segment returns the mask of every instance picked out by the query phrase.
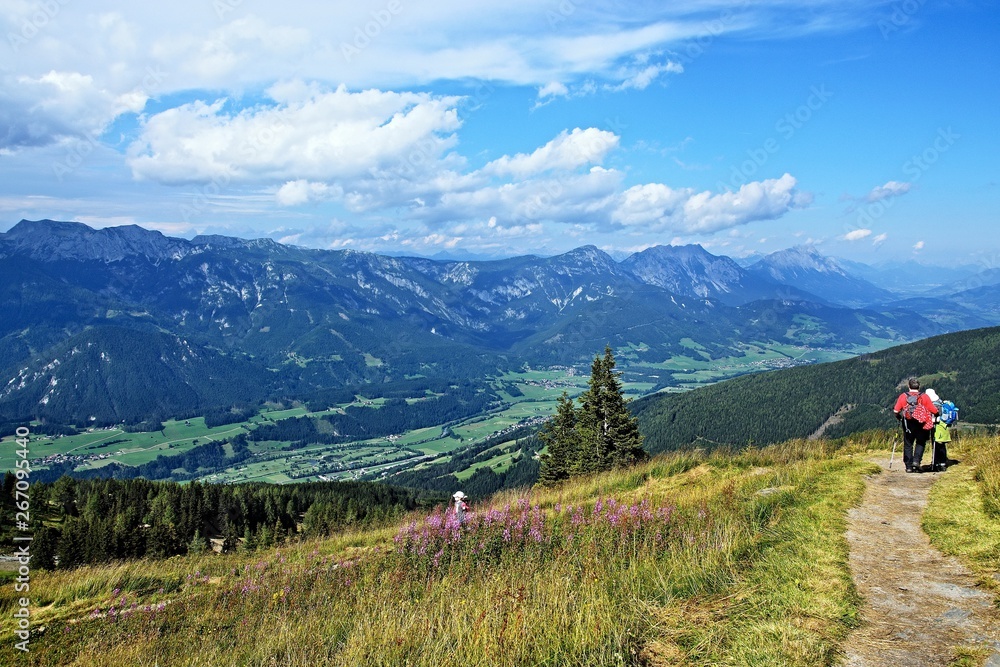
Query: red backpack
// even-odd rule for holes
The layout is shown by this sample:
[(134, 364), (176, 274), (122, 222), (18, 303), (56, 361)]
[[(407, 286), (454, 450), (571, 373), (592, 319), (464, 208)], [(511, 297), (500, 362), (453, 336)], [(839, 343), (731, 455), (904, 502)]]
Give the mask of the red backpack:
[(923, 393), (913, 394), (908, 393), (906, 396), (906, 404), (902, 411), (903, 418), (918, 421), (923, 425), (925, 429), (930, 429), (933, 424), (933, 414), (919, 401)]

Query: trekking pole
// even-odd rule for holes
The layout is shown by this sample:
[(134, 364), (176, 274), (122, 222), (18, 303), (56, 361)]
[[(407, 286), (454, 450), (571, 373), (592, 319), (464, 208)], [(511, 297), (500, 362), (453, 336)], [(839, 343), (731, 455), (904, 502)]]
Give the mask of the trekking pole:
[(887, 469), (891, 470), (893, 464), (895, 452), (896, 450), (897, 440), (894, 436), (893, 441), (892, 451), (890, 459), (889, 468)]
[(930, 440), (930, 444), (932, 449), (932, 467), (931, 469), (932, 473), (937, 471), (937, 467), (936, 456), (937, 452), (936, 441), (936, 428), (932, 427), (931, 432)]

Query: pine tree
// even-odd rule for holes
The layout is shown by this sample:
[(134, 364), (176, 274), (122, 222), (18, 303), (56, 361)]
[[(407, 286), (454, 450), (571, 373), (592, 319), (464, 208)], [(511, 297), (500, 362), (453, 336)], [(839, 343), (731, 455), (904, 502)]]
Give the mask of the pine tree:
[(646, 459), (648, 454), (642, 449), (643, 438), (639, 431), (637, 418), (630, 413), (627, 406), (631, 399), (626, 399), (620, 378), (621, 374), (615, 370), (616, 363), (610, 347), (606, 347), (605, 354), (602, 365), (602, 381), (604, 385), (602, 396), (604, 403), (604, 428), (603, 435), (606, 467), (620, 467), (632, 465)]
[(577, 413), (573, 401), (564, 390), (559, 400), (556, 416), (546, 424), (539, 436), (548, 446), (548, 453), (542, 457), (539, 482), (544, 485), (551, 485), (569, 478), (578, 465), (579, 449), (579, 438), (576, 430), (577, 422)]
[(541, 432), (540, 437), (548, 446), (548, 454), (543, 458), (539, 481), (548, 486), (575, 475), (591, 473), (634, 464), (645, 459), (647, 455), (642, 448), (643, 439), (638, 429), (638, 421), (628, 410), (629, 400), (625, 398), (619, 372), (615, 371), (616, 363), (611, 348), (607, 345), (603, 355), (594, 358), (587, 390), (580, 397), (581, 408), (576, 409), (572, 400), (564, 393), (560, 399), (557, 414)]
[(239, 545), (239, 550), (245, 552), (252, 552), (256, 550), (256, 542), (255, 537), (250, 527), (247, 526), (244, 531), (243, 540)]
[(58, 529), (50, 527), (42, 526), (36, 531), (35, 536), (30, 548), (31, 554), (30, 564), (34, 568), (49, 570), (55, 569), (55, 564), (56, 552), (60, 537)]
[(208, 541), (200, 533), (196, 533), (188, 545), (188, 554), (200, 555), (208, 551), (209, 547)]

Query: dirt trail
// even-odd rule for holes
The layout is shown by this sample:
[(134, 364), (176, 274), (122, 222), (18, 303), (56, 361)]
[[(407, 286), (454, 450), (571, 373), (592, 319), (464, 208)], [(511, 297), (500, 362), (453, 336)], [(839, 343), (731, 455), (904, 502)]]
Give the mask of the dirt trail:
[(975, 576), (956, 559), (945, 555), (933, 547), (921, 527), (921, 517), (928, 501), (929, 489), (940, 474), (905, 474), (898, 455), (892, 469), (888, 471), (889, 457), (875, 460), (884, 470), (869, 479), (862, 504), (849, 512), (847, 539), (850, 547), (850, 563), (855, 584), (866, 602), (862, 610), (863, 625), (847, 639), (843, 664), (849, 667), (908, 666), (947, 666), (955, 657), (954, 648), (984, 646), (992, 653), (985, 663), (990, 667), (1000, 667), (1000, 617), (990, 595), (976, 586)]

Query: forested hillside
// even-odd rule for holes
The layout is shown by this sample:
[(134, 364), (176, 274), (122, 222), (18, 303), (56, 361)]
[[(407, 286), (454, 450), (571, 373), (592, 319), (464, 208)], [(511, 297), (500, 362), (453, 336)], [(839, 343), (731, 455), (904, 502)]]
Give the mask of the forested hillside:
[(275, 383), (274, 375), (241, 354), (226, 354), (167, 333), (142, 329), (106, 326), (90, 328), (51, 348), (48, 353), (17, 372), (0, 390), (0, 405), (6, 419), (42, 414), (55, 423), (97, 426), (125, 422), (131, 424), (185, 414), (193, 410), (261, 402)]
[(923, 387), (933, 387), (942, 398), (953, 400), (960, 408), (962, 421), (987, 424), (1000, 424), (1000, 328), (994, 327), (944, 335), (847, 360), (741, 377), (683, 394), (654, 395), (632, 403), (650, 453), (674, 449), (693, 443), (709, 447), (720, 445), (763, 445), (810, 435), (830, 420), (824, 434), (836, 437), (867, 428), (880, 427), (895, 428), (896, 422), (890, 410), (903, 382), (910, 376), (919, 377)]
[[(407, 489), (370, 482), (309, 483), (292, 485), (247, 484), (229, 485), (148, 481), (144, 479), (120, 480), (77, 480), (65, 476), (53, 483), (35, 483), (31, 485), (32, 528), (35, 538), (32, 545), (32, 565), (52, 570), (55, 561), (62, 568), (126, 558), (163, 557), (208, 550), (210, 537), (223, 539), (223, 551), (248, 550), (282, 544), (289, 535), (324, 536), (351, 526), (367, 526), (397, 518), (416, 508), (443, 501), (445, 494)], [(4, 480), (4, 504), (12, 501), (16, 479), (9, 471)]]

